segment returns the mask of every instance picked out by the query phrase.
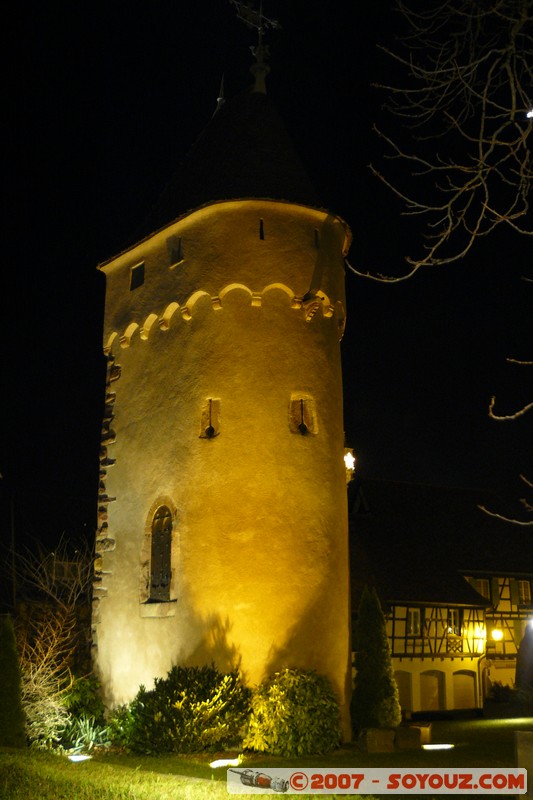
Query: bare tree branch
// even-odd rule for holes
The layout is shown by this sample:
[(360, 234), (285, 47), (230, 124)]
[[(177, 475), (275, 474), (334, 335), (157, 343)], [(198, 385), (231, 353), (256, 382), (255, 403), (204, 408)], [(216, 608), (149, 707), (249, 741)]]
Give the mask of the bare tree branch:
[[(386, 160), (395, 162), (395, 176), (391, 178), (373, 164), (369, 168), (404, 204), (404, 214), (422, 216), (426, 225), (425, 243), (421, 254), (405, 257), (412, 270), (422, 266), (447, 264), (464, 258), (478, 238), (488, 235), (502, 223), (521, 234), (533, 237), (533, 225), (530, 209), (533, 168), (530, 149), (533, 131), (533, 37), (533, 0), (438, 0), (430, 0), (415, 11), (402, 0), (398, 0), (398, 7), (408, 29), (396, 49), (382, 48), (406, 76), (403, 85), (379, 85), (389, 96), (384, 108), (402, 124), (391, 136), (376, 126), (376, 131), (388, 149)], [(398, 168), (404, 168), (404, 178), (398, 177)]]
[(497, 513), (491, 511), (482, 505), (478, 505), (479, 509), (489, 516), (493, 517), (512, 524), (527, 527), (533, 527), (533, 521), (526, 521), (518, 520), (515, 518), (509, 518)]
[(520, 474), (520, 478), (529, 488), (533, 489), (533, 482), (529, 480), (522, 474)]
[(489, 417), (494, 420), (499, 421), (513, 421), (517, 419), (525, 414), (529, 411), (533, 409), (533, 402), (527, 404), (518, 410), (508, 415), (498, 415), (493, 412), (494, 407), (496, 398), (493, 395), (489, 404)]

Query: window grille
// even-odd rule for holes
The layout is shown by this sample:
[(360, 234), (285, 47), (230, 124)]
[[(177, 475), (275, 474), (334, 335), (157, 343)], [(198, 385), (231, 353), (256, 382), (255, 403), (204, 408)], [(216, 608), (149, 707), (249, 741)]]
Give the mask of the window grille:
[(172, 518), (170, 509), (163, 505), (156, 510), (152, 523), (151, 542), (150, 587), (150, 602), (166, 602), (170, 600), (171, 560)]

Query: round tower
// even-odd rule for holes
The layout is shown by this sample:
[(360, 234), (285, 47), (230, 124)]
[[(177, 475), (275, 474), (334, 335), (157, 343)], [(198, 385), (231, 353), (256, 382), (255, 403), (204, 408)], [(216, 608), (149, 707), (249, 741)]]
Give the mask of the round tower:
[(321, 208), (267, 95), (256, 91), (239, 96), (219, 109), (153, 214), (145, 238), (101, 266), (107, 281), (104, 344), (109, 366), (102, 448), (94, 622), (96, 664), (109, 703), (123, 703), (174, 665), (214, 664), (222, 671), (238, 668), (248, 683), (253, 685), (282, 667), (313, 669), (329, 677), (341, 701), (344, 736), (349, 739), (349, 689), (351, 681), (347, 519), (340, 347), (345, 318), (344, 259), (351, 236), (343, 220)]

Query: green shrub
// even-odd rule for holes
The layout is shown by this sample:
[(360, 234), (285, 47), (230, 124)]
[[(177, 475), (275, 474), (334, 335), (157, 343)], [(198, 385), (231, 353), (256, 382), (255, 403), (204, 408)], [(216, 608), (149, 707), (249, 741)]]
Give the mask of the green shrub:
[(385, 622), (379, 599), (374, 589), (369, 589), (365, 586), (360, 603), (355, 638), (356, 655), (355, 660), (356, 674), (351, 705), (352, 724), (356, 732), (366, 728), (395, 728), (401, 723), (401, 711), (398, 688), (394, 676)]
[(97, 748), (107, 748), (111, 745), (110, 736), (110, 730), (108, 726), (104, 725), (93, 717), (85, 714), (76, 717), (72, 716), (63, 733), (61, 744), (63, 749), (73, 753), (88, 753)]
[(511, 701), (513, 690), (509, 685), (503, 685), (501, 681), (499, 681), (492, 684), (488, 693), (487, 699), (493, 702), (500, 703), (506, 703)]
[(1, 677), (0, 686), (0, 746), (17, 747), (26, 747), (25, 724), (25, 719), (22, 705), (20, 668), (12, 619), (9, 615), (0, 615), (0, 673)]
[(250, 690), (243, 686), (236, 671), (222, 676), (214, 667), (173, 667), (165, 679), (155, 678), (153, 690), (148, 691), (142, 686), (133, 701), (127, 706), (119, 708), (109, 722), (111, 737), (114, 742), (135, 752), (146, 753), (188, 753), (240, 744), (243, 729), (249, 712)]
[(261, 684), (255, 691), (252, 698), (252, 711), (244, 744), (245, 748), (260, 751), (264, 751), (285, 757), (327, 753), (339, 746), (340, 740), (339, 706), (333, 690), (327, 678), (312, 671), (285, 669), (275, 674)]
[(72, 684), (65, 694), (65, 706), (71, 715), (77, 718), (87, 718), (92, 717), (98, 723), (103, 724), (105, 719), (105, 708), (100, 693), (100, 684), (97, 678), (92, 675), (75, 678)]

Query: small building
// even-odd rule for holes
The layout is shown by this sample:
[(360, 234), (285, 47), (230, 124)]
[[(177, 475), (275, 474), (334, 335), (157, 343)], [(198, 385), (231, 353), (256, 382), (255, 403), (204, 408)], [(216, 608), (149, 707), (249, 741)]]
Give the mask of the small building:
[(533, 557), (526, 552), (525, 559), (509, 564), (503, 563), (492, 570), (473, 570), (465, 576), (468, 581), (488, 602), (485, 612), (486, 640), (486, 657), (491, 682), (512, 686), (515, 680), (516, 660), (517, 651), (524, 637), (527, 625), (533, 624), (532, 584), (533, 580)]
[(352, 609), (355, 618), (363, 583), (376, 585), (386, 616), (391, 654), (403, 713), (480, 709), (494, 682), (513, 687), (517, 652), (527, 624), (533, 624), (531, 593), (533, 578), (533, 539), (527, 529), (489, 515), (479, 507), (487, 503), (486, 494), (475, 491), (389, 482), (354, 480), (349, 486)]

